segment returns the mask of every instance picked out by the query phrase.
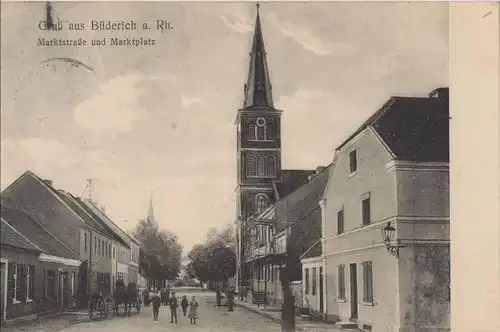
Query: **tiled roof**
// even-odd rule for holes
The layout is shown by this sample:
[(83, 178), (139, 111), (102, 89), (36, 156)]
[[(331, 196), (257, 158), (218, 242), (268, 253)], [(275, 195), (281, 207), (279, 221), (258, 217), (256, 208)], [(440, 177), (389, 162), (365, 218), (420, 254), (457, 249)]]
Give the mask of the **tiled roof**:
[(8, 223), (4, 220), (2, 215), (0, 226), (0, 244), (12, 247), (28, 250), (40, 253), (42, 251), (31, 243)]
[(318, 257), (322, 255), (322, 246), (321, 241), (317, 241), (310, 249), (305, 252), (301, 258), (301, 259), (305, 259), (309, 258)]
[[(297, 222), (315, 210), (319, 208), (319, 202), (323, 197), (325, 188), (328, 181), (329, 173), (331, 166), (330, 164), (317, 174), (308, 182), (287, 196), (276, 203), (276, 206), (283, 205), (282, 208), (277, 208), (276, 213), (276, 229), (278, 233), (292, 223)], [(286, 212), (286, 216), (282, 215)]]
[(396, 160), (402, 160), (422, 162), (449, 162), (449, 100), (446, 93), (444, 97), (393, 97), (364, 123), (345, 141), (337, 149), (341, 148), (368, 126), (372, 126), (394, 155)]
[[(129, 243), (132, 239), (108, 218), (104, 214), (104, 213), (97, 208), (91, 203), (83, 201), (77, 197), (76, 200), (84, 210), (96, 220), (97, 220), (103, 225), (108, 233), (113, 233), (113, 237), (127, 247), (130, 247), (130, 243)], [(118, 229), (112, 229), (116, 227)]]
[(51, 234), (40, 224), (24, 212), (2, 205), (1, 206), (1, 213), (2, 219), (26, 237), (31, 242), (41, 249), (45, 254), (64, 258), (77, 259), (77, 255), (63, 244)]
[(308, 177), (316, 172), (312, 170), (281, 170), (281, 180), (273, 182), (277, 196), (277, 200), (278, 199), (284, 198), (304, 184), (308, 182)]

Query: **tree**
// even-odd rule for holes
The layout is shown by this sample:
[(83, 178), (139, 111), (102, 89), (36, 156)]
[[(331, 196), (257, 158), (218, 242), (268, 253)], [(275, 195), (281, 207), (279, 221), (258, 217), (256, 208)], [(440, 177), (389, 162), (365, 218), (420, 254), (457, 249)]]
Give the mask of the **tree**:
[(219, 233), (215, 228), (211, 228), (208, 232), (206, 242), (202, 244), (195, 245), (188, 254), (189, 259), (192, 260), (190, 264), (193, 272), (198, 279), (203, 282), (212, 281), (224, 281), (233, 276), (236, 272), (236, 264), (235, 243), (234, 229), (230, 226)]
[(145, 276), (148, 280), (156, 280), (161, 281), (167, 279), (171, 280), (176, 278), (179, 273), (181, 264), (182, 246), (179, 244), (175, 235), (167, 231), (159, 229), (157, 224), (147, 220), (140, 220), (134, 232), (134, 236), (139, 240), (140, 244), (139, 269), (141, 274)]

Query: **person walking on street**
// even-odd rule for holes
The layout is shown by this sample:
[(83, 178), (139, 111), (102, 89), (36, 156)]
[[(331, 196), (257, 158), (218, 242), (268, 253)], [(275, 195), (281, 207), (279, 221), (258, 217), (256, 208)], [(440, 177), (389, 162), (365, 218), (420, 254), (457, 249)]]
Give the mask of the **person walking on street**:
[(172, 292), (169, 300), (169, 304), (171, 312), (171, 319), (170, 323), (173, 323), (175, 319), (175, 324), (177, 324), (178, 323), (177, 318), (177, 309), (178, 305), (176, 295), (175, 297), (175, 292)]
[(154, 321), (158, 321), (159, 310), (161, 305), (161, 301), (160, 294), (157, 292), (153, 292), (151, 297), (152, 301), (153, 309), (153, 319)]
[(188, 300), (187, 299), (186, 295), (184, 295), (181, 302), (182, 312), (183, 310), (183, 316), (186, 316), (187, 311), (189, 304)]
[(195, 296), (193, 296), (191, 301), (190, 304), (189, 314), (190, 324), (196, 324), (196, 320), (198, 317), (197, 313), (198, 303), (195, 298)]

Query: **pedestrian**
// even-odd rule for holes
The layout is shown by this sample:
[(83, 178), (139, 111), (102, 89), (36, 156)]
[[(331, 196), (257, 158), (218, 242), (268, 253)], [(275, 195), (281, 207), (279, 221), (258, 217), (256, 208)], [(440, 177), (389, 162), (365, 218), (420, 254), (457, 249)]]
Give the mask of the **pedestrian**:
[(192, 300), (190, 303), (190, 307), (189, 314), (190, 324), (196, 324), (196, 320), (198, 317), (197, 313), (198, 303), (193, 295)]
[(161, 305), (161, 300), (160, 296), (158, 292), (154, 292), (151, 298), (152, 298), (153, 310), (153, 319), (154, 321), (158, 321), (159, 310)]
[(183, 316), (186, 316), (187, 311), (189, 304), (188, 300), (187, 299), (186, 295), (184, 295), (181, 302), (182, 312), (183, 310)]
[(175, 292), (172, 292), (169, 300), (169, 304), (171, 312), (171, 319), (170, 323), (173, 323), (175, 319), (175, 324), (177, 324), (178, 323), (177, 318), (177, 309), (178, 305), (176, 295), (175, 297)]

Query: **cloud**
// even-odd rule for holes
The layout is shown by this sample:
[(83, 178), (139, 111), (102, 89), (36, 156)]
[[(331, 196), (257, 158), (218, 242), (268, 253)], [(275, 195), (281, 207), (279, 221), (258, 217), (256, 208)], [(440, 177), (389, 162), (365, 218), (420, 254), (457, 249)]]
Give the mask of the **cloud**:
[(203, 106), (204, 99), (198, 97), (194, 97), (182, 96), (181, 100), (181, 104), (182, 108), (186, 109), (191, 107), (192, 106)]
[(96, 133), (115, 134), (120, 134), (130, 131), (139, 114), (142, 110), (140, 99), (142, 92), (137, 86), (143, 79), (143, 75), (133, 74), (123, 76), (118, 76), (106, 82), (99, 86), (99, 92), (95, 94), (88, 99), (77, 105), (74, 110), (74, 119), (78, 126), (84, 129), (92, 131)]
[(228, 17), (226, 16), (222, 16), (221, 18), (225, 25), (232, 30), (243, 34), (253, 31), (253, 26), (251, 20), (245, 17), (238, 15), (232, 14), (232, 15)]
[(290, 37), (298, 43), (305, 49), (319, 55), (325, 56), (333, 53), (346, 52), (353, 52), (356, 48), (355, 44), (344, 42), (328, 42), (317, 36), (309, 29), (303, 26), (293, 25), (289, 23), (281, 24), (280, 30), (286, 37)]

